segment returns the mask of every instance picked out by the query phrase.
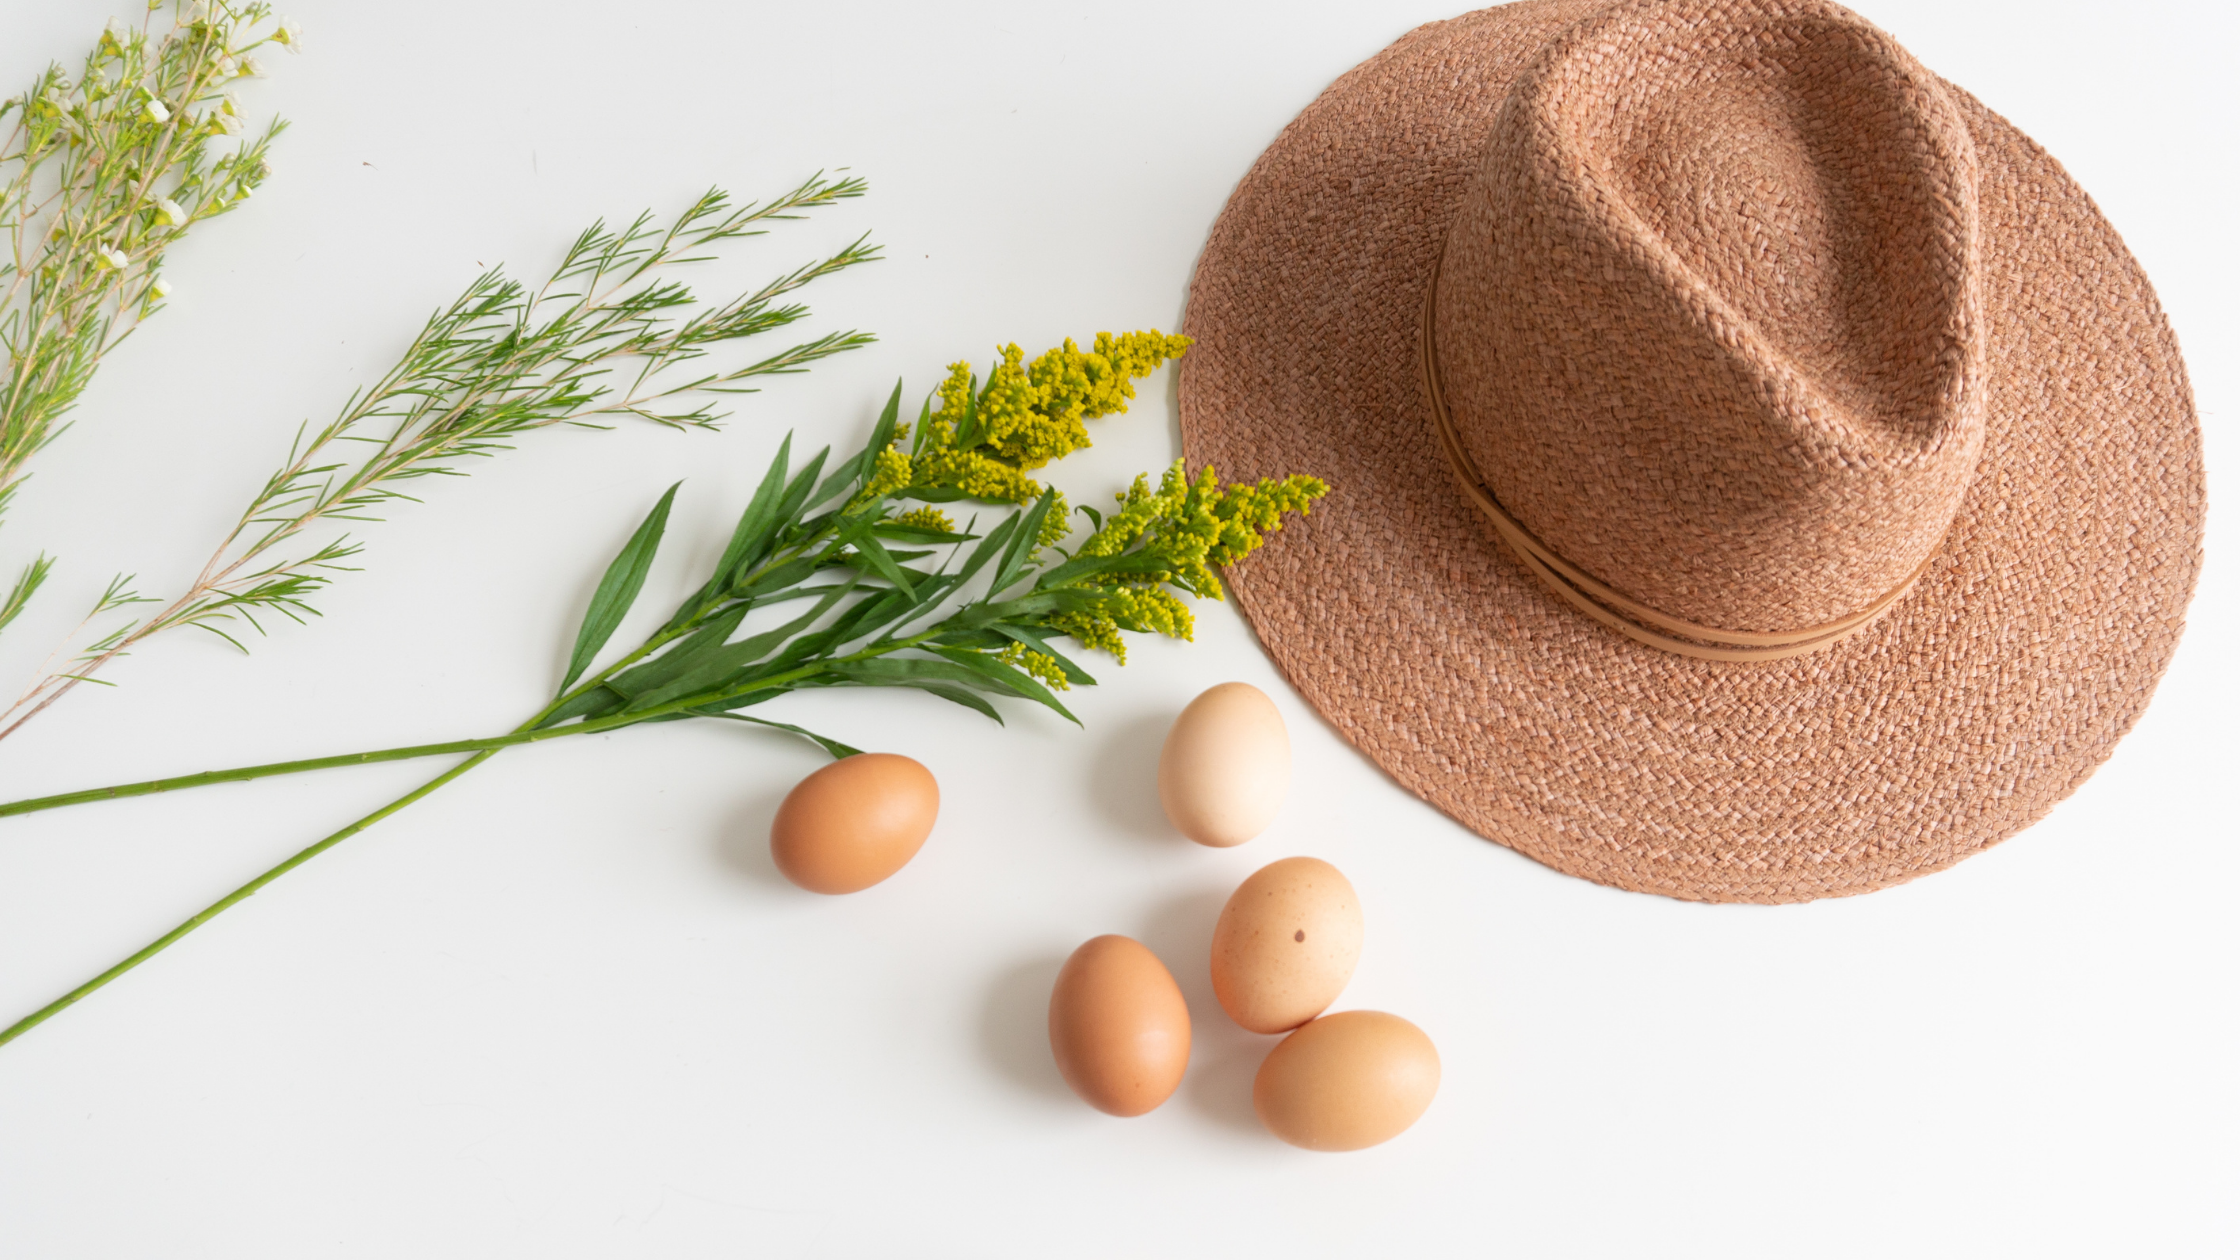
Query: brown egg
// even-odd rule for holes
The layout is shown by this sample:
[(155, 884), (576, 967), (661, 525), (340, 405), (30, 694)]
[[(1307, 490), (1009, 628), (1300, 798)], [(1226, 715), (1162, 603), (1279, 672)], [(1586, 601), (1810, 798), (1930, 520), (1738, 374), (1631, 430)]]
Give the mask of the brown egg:
[(781, 804), (771, 827), (771, 852), (778, 869), (793, 883), (812, 892), (830, 894), (852, 893), (879, 883), (895, 873), (917, 853), (933, 827), (939, 806), (939, 791), (933, 775), (916, 760), (895, 754), (869, 753), (848, 757), (813, 773), (798, 783)]
[(1393, 1015), (1372, 1011), (1346, 1011), (1314, 1020), (1290, 1035), (1269, 1054), (1256, 1076), (1253, 1094), (1254, 1109), (1271, 1132), (1292, 1145), (1318, 1151), (1350, 1151), (1381, 1144), (1407, 1129), (1426, 1111), (1437, 1089), (1440, 1075), (1439, 1057), (1430, 1039), (1412, 1023)]
[(1311, 857), (1293, 857), (1275, 862), (1252, 875), (1230, 896), (1217, 922), (1211, 952), (1211, 973), (1216, 998), (1235, 1022), (1254, 1032), (1277, 1033), (1297, 1027), (1324, 1011), (1341, 994), (1358, 960), (1363, 938), (1362, 912), (1351, 884), (1332, 865)]
[(1162, 748), (1158, 778), (1162, 806), (1177, 829), (1199, 844), (1225, 848), (1246, 842), (1264, 830), (1280, 810), (1292, 774), (1288, 734), (1278, 709), (1262, 691), (1244, 682), (1217, 684), (1193, 700), (1176, 720)]
[(1101, 1111), (1123, 1117), (1141, 1115), (1164, 1103), (1181, 1081), (1189, 1055), (1191, 1033), (1187, 1006), (1172, 976), (1154, 954), (1134, 939), (1106, 934), (1084, 943), (1067, 959), (1054, 985), (1049, 1012), (1049, 1033), (1053, 1054), (1064, 1079), (1079, 1096)]

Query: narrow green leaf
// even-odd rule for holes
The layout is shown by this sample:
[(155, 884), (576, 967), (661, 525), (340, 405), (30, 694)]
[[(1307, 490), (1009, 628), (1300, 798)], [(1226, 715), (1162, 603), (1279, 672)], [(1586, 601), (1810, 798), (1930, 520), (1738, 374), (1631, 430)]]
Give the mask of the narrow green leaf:
[(565, 675), (555, 694), (565, 694), (610, 639), (639, 594), (662, 539), (669, 513), (680, 482), (671, 486), (610, 564), (594, 593), (585, 614)]
[(950, 624), (959, 630), (1005, 621), (1042, 616), (1052, 613), (1085, 611), (1099, 607), (1105, 598), (1100, 591), (1068, 588), (1029, 595), (1006, 601), (975, 605), (962, 609), (950, 619)]
[(664, 652), (607, 681), (606, 686), (626, 700), (643, 694), (672, 680), (710, 651), (720, 648), (756, 604), (749, 600), (730, 605), (711, 617), (696, 631)]
[(892, 442), (898, 421), (902, 382), (898, 379), (896, 386), (883, 410), (869, 443), (860, 451), (842, 464), (816, 491), (810, 500), (812, 504), (824, 503), (846, 492), (853, 492), (868, 474), (878, 452), (885, 451)]
[(1015, 514), (1008, 517), (985, 536), (969, 556), (959, 573), (960, 580), (968, 580), (1005, 549), (1017, 531), (1021, 517)]
[(867, 676), (848, 674), (837, 668), (834, 672), (841, 677), (844, 685), (907, 687), (920, 690), (974, 710), (994, 720), (1001, 726), (1005, 720), (994, 705), (968, 688), (938, 679), (894, 676)]
[(808, 505), (810, 494), (831, 451), (828, 446), (818, 452), (788, 486), (785, 495), (778, 508), (778, 520), (782, 523), (791, 522), (798, 518), (804, 507)]
[(669, 628), (674, 629), (718, 597), (762, 557), (781, 523), (777, 509), (786, 485), (786, 475), (790, 460), (791, 433), (787, 434), (765, 475), (744, 511), (706, 585), (673, 617)]
[(1025, 569), (1029, 562), (1042, 525), (1055, 501), (1055, 491), (1045, 491), (1036, 504), (1023, 515), (991, 582), (990, 594), (998, 594), (1013, 584)]
[(47, 578), (55, 562), (54, 558), (42, 553), (18, 575), (4, 602), (0, 600), (0, 629), (4, 629), (18, 617)]
[[(897, 499), (907, 499), (931, 504), (959, 501), (974, 498), (964, 491), (950, 487), (938, 487), (913, 485), (895, 492), (891, 497)], [(975, 500), (986, 502), (1000, 502), (993, 500)]]
[(1034, 590), (1046, 591), (1077, 583), (1088, 577), (1114, 573), (1139, 575), (1164, 571), (1167, 565), (1152, 553), (1139, 549), (1111, 556), (1078, 557), (1044, 572), (1036, 581)]
[(806, 613), (778, 628), (704, 652), (670, 682), (635, 697), (627, 708), (640, 709), (658, 706), (696, 693), (721, 689), (729, 679), (811, 625), (856, 585), (855, 577), (837, 584)]
[(831, 667), (834, 673), (861, 680), (880, 679), (906, 679), (945, 682), (1002, 695), (1025, 698), (1025, 694), (1003, 679), (946, 659), (886, 656), (859, 661), (833, 663)]
[(773, 568), (749, 585), (732, 591), (731, 598), (747, 600), (758, 600), (771, 593), (791, 587), (814, 575), (826, 562), (813, 555), (788, 562)]
[(538, 729), (549, 728), (579, 717), (590, 718), (605, 716), (620, 709), (626, 701), (625, 697), (609, 687), (604, 685), (589, 689), (560, 706), (538, 723)]
[(905, 525), (889, 520), (874, 526), (872, 533), (880, 538), (909, 543), (940, 544), (953, 544), (977, 540), (980, 535)]
[(865, 531), (856, 543), (857, 553), (870, 563), (877, 573), (895, 586), (906, 592), (915, 593), (915, 584), (873, 533)]
[(979, 673), (1025, 698), (1034, 700), (1080, 726), (1080, 722), (1041, 681), (989, 655), (960, 649), (934, 648), (935, 652), (942, 657)]
[(806, 737), (820, 746), (836, 760), (843, 760), (849, 757), (861, 755), (861, 750), (817, 734), (797, 725), (730, 713), (716, 714), (724, 719), (750, 723), (794, 733)]
[(1000, 725), (1005, 725), (1003, 717), (993, 704), (969, 690), (936, 682), (919, 682), (908, 684), (928, 693), (976, 711), (994, 720)]
[(932, 414), (931, 405), (932, 400), (930, 396), (921, 401), (921, 411), (912, 432), (912, 443), (911, 452), (914, 456), (922, 451), (927, 440), (930, 419)]

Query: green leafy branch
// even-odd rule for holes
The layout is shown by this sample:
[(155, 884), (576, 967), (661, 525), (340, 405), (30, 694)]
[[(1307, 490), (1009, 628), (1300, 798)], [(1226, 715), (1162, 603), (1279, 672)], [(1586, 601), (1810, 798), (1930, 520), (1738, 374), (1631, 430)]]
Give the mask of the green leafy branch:
[[(1072, 434), (1081, 415), (1125, 410), (1124, 386), (1188, 344), (1153, 333), (1097, 341), (1111, 355), (1067, 345), (1037, 361), (1051, 371), (1030, 373), (1012, 348), (984, 388), (959, 364), (941, 393), (943, 410), (922, 407), (915, 425), (901, 425), (899, 385), (864, 448), (828, 469), (829, 449), (794, 467), (789, 436), (775, 455), (708, 576), (644, 642), (598, 669), (592, 668), (640, 595), (662, 540), (677, 487), (664, 494), (606, 569), (578, 628), (561, 683), (547, 707), (507, 734), (153, 780), (0, 805), (0, 816), (288, 773), (447, 754), (472, 756), (411, 793), (301, 851), (96, 978), (0, 1033), (3, 1045), (291, 870), (511, 747), (659, 722), (702, 717), (742, 721), (800, 734), (841, 758), (857, 749), (794, 724), (743, 712), (793, 693), (833, 687), (911, 688), (1003, 721), (997, 701), (1028, 700), (1077, 722), (1056, 693), (1096, 681), (1053, 643), (1061, 637), (1104, 648), (1123, 630), (1190, 636), (1175, 593), (1220, 598), (1217, 570), (1251, 552), (1293, 512), (1304, 513), (1328, 488), (1308, 475), (1223, 487), (1210, 468), (1189, 479), (1178, 460), (1155, 489), (1141, 476), (1109, 515), (1078, 509), (1096, 528), (1072, 551), (1058, 544), (1070, 534), (1059, 494), (1017, 477), (1028, 460), (1046, 461), (1088, 444), (1084, 431), (1051, 447), (1016, 444), (1023, 433)], [(997, 509), (999, 520), (956, 527), (935, 504), (970, 500)]]
[[(786, 297), (818, 278), (879, 257), (863, 238), (716, 307), (701, 309), (692, 291), (660, 269), (709, 260), (708, 247), (765, 233), (770, 225), (863, 193), (864, 180), (819, 175), (770, 202), (736, 205), (720, 190), (710, 190), (664, 227), (646, 213), (619, 230), (598, 222), (578, 236), (548, 280), (534, 291), (493, 268), (427, 321), (396, 364), (371, 386), (355, 392), (335, 419), (316, 433), (301, 429), (284, 465), (269, 477), (188, 589), (149, 617), (111, 630), (79, 653), (70, 665), (43, 676), (0, 719), (1, 739), (114, 659), (159, 632), (192, 625), (245, 647), (224, 625), (237, 618), (262, 634), (261, 613), (301, 621), (317, 613), (310, 601), (360, 549), (345, 536), (303, 550), (287, 546), (321, 523), (373, 521), (387, 504), (413, 498), (410, 483), (423, 477), (461, 475), (462, 460), (496, 455), (530, 432), (562, 424), (597, 427), (605, 416), (630, 415), (675, 427), (712, 427), (722, 418), (700, 394), (750, 392), (755, 378), (801, 371), (820, 359), (871, 343), (870, 334), (831, 332), (735, 367), (679, 372), (720, 347), (793, 325), (810, 312)], [(120, 593), (129, 579), (119, 579), (88, 620), (149, 600)], [(371, 448), (354, 458), (347, 443)]]

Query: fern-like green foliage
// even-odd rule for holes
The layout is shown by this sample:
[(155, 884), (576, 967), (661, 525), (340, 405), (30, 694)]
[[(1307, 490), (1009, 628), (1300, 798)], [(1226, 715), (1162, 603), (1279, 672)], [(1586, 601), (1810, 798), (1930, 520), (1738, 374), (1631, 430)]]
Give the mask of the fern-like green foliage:
[[(302, 621), (316, 612), (311, 601), (361, 550), (348, 536), (306, 537), (328, 523), (365, 523), (398, 501), (413, 501), (421, 478), (462, 475), (465, 461), (498, 455), (533, 432), (561, 425), (600, 428), (610, 417), (634, 417), (677, 428), (712, 427), (721, 419), (716, 397), (753, 391), (757, 378), (798, 372), (824, 358), (869, 344), (874, 338), (856, 330), (823, 334), (741, 363), (712, 368), (702, 361), (718, 350), (791, 326), (810, 314), (789, 296), (819, 278), (879, 257), (863, 238), (718, 305), (706, 306), (669, 272), (676, 266), (709, 260), (711, 247), (764, 234), (771, 225), (864, 193), (864, 180), (818, 175), (774, 199), (741, 204), (712, 189), (664, 225), (649, 212), (618, 229), (597, 222), (578, 236), (549, 278), (533, 289), (494, 267), (428, 320), (395, 364), (370, 386), (355, 392), (334, 419), (316, 432), (301, 428), (285, 463), (269, 477), (196, 578), (169, 602), (145, 598), (117, 578), (89, 617), (89, 625), (136, 605), (160, 604), (154, 615), (110, 627), (63, 669), (40, 679), (0, 720), (0, 739), (129, 649), (166, 630), (192, 625), (243, 647), (240, 625), (263, 632), (262, 615)], [(0, 601), (0, 614), (21, 601)]]

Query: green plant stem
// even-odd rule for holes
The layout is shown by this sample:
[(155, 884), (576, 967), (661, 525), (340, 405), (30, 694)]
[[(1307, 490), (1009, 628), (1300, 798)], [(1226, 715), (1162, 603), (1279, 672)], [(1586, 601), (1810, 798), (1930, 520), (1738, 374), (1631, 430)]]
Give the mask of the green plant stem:
[(460, 753), (493, 753), (509, 747), (548, 739), (595, 732), (644, 720), (640, 714), (631, 714), (620, 721), (610, 719), (600, 724), (586, 723), (491, 737), (402, 747), (353, 754), (250, 766), (106, 787), (9, 803), (0, 807), (0, 816), (11, 816), (103, 800), (118, 799), (229, 782), (239, 782), (300, 772)]
[[(492, 754), (503, 749), (547, 740), (603, 732), (687, 711), (739, 693), (704, 693), (685, 697), (663, 705), (539, 730), (536, 725), (566, 703), (591, 690), (676, 639), (694, 631), (717, 601), (711, 601), (683, 624), (653, 636), (646, 643), (572, 688), (524, 725), (504, 735), (418, 745), (242, 767), (109, 786), (0, 804), (0, 818), (83, 804), (310, 771), (464, 753)], [(754, 691), (784, 688), (821, 672), (827, 662), (818, 662), (760, 680)], [(878, 644), (836, 660), (844, 662), (862, 660), (914, 646), (928, 636), (922, 635), (891, 643)], [(808, 549), (799, 545), (762, 568)]]
[[(576, 696), (596, 686), (690, 628), (670, 630), (572, 689), (509, 735), (222, 771), (14, 803), (0, 808), (0, 815), (32, 812), (64, 805), (317, 769), (471, 751), (473, 756), (384, 806), (303, 849), (223, 897), (129, 957), (0, 1032), (2, 1046), (144, 962), (227, 909), (340, 842), (367, 829), (467, 773), (507, 747), (618, 728), (711, 702), (715, 697), (700, 695), (614, 718), (538, 730), (536, 725)], [(912, 646), (930, 636), (922, 635), (865, 649), (840, 660), (860, 660)], [(755, 690), (782, 687), (820, 672), (821, 664), (774, 675)]]
[(114, 966), (0, 1032), (0, 1046), (11, 1041), (154, 956), (211, 919), (317, 855), (412, 804), (495, 755), (495, 750), (480, 752), (419, 787), (298, 852), (239, 887)]

